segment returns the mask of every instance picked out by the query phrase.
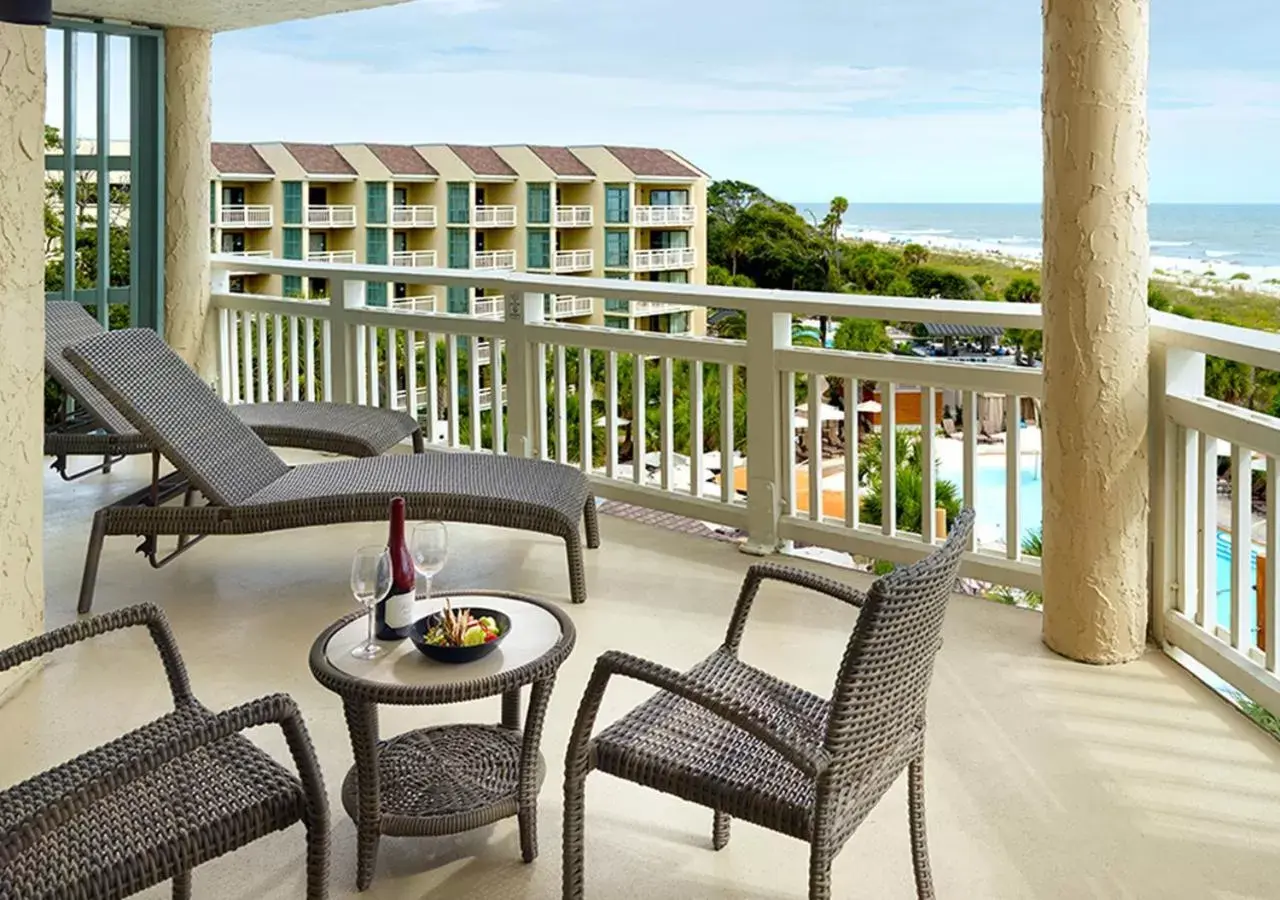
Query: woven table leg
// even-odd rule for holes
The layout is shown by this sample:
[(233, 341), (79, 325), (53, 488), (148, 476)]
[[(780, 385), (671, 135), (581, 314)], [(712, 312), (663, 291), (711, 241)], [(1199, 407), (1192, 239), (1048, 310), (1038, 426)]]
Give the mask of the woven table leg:
[(730, 835), (730, 816), (720, 811), (713, 812), (713, 849), (718, 851), (724, 848), (728, 844)]
[(502, 697), (502, 714), (501, 723), (502, 727), (514, 730), (519, 730), (521, 726), (521, 695), (519, 687), (504, 693)]
[(540, 756), (540, 741), (547, 708), (555, 680), (554, 676), (534, 682), (531, 691), (528, 715), (525, 725), (518, 792), (518, 819), (523, 862), (530, 863), (538, 856), (537, 825), (537, 813), (538, 775)]
[(931, 900), (935, 895), (932, 880), (928, 852), (924, 797), (923, 756), (909, 763), (909, 813), (913, 863), (918, 900)]
[(378, 762), (378, 732), (376, 704), (344, 697), (344, 712), (348, 725), (352, 742), (357, 780), (358, 800), (357, 832), (358, 836), (357, 887), (362, 892), (370, 886), (375, 870), (380, 838), (380, 792)]
[(190, 870), (177, 874), (172, 880), (172, 894), (173, 900), (190, 900), (192, 893), (192, 880)]

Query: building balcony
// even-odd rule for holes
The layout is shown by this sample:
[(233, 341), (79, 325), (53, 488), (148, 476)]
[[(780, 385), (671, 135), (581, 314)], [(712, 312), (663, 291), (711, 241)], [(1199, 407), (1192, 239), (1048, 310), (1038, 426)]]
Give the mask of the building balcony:
[(656, 228), (691, 227), (697, 224), (697, 208), (691, 205), (682, 205), (660, 206), (635, 206), (632, 211), (632, 224), (637, 227)]
[(594, 223), (594, 212), (593, 207), (586, 205), (560, 205), (555, 208), (555, 227), (560, 228), (574, 228), (591, 227)]
[(356, 207), (349, 205), (315, 205), (307, 207), (305, 219), (307, 226), (311, 228), (354, 228), (356, 224)]
[(218, 211), (217, 223), (220, 228), (244, 229), (271, 228), (274, 222), (273, 209), (270, 205), (235, 205), (220, 207)]
[(561, 273), (588, 272), (594, 268), (594, 251), (589, 250), (573, 250), (555, 251), (553, 260), (554, 272)]
[(437, 252), (433, 250), (413, 250), (409, 251), (394, 251), (390, 257), (390, 265), (397, 266), (423, 268), (434, 268), (437, 264)]
[(394, 298), (390, 301), (393, 307), (401, 309), (406, 309), (418, 312), (437, 312), (437, 298), (435, 294), (425, 293), (423, 294), (411, 294), (404, 297)]
[(473, 269), (480, 270), (511, 270), (516, 268), (517, 262), (516, 250), (492, 250), (490, 251), (477, 251), (473, 257)]
[(627, 314), (632, 317), (640, 317), (690, 311), (699, 307), (686, 304), (650, 301), (629, 301)]
[(435, 206), (427, 205), (407, 205), (405, 206), (392, 206), (390, 213), (390, 225), (395, 228), (426, 228), (437, 227), (437, 211)]
[(307, 257), (309, 262), (313, 262), (331, 264), (354, 264), (356, 261), (356, 251), (352, 250), (336, 250), (332, 251), (309, 251)]
[(637, 272), (643, 272), (677, 270), (686, 270), (696, 267), (697, 254), (695, 248), (667, 248), (661, 249), (635, 250), (632, 255), (632, 269)]
[(585, 317), (593, 314), (595, 305), (595, 298), (564, 294), (553, 295), (546, 308), (548, 316), (554, 319)]
[(475, 228), (506, 228), (515, 227), (517, 220), (517, 210), (515, 206), (509, 205), (476, 205), (471, 222)]
[(482, 297), (474, 300), (472, 312), (474, 316), (482, 318), (501, 319), (505, 314), (505, 297), (499, 296), (497, 297)]
[[(269, 259), (273, 257), (272, 250), (241, 250), (239, 251), (222, 251), (225, 255), (247, 259)], [(251, 270), (242, 270), (231, 268), (229, 270), (230, 274), (235, 275), (252, 274)]]

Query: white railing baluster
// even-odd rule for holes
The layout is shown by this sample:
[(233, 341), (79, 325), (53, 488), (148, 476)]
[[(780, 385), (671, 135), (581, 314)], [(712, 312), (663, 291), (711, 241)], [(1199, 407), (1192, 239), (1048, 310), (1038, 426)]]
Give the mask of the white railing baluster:
[(616, 478), (618, 459), (618, 398), (617, 355), (616, 351), (608, 351), (605, 358), (605, 374), (606, 378), (605, 389), (606, 448), (605, 467), (607, 477), (611, 479)]
[(230, 328), (232, 311), (224, 308), (218, 311), (219, 357), (219, 372), (218, 376), (220, 396), (225, 403), (232, 403), (232, 387), (231, 383), (233, 379), (229, 346), (235, 342), (228, 337), (232, 335)]
[(451, 333), (446, 336), (446, 370), (448, 398), (448, 446), (455, 448), (460, 446), (459, 433), (459, 412), (458, 408), (459, 400), (458, 356), (457, 335)]
[(554, 348), (554, 374), (556, 445), (555, 460), (562, 464), (567, 464), (568, 454), (566, 369), (565, 347), (558, 343)]
[(1200, 547), (1198, 537), (1198, 517), (1200, 486), (1198, 473), (1200, 460), (1198, 432), (1179, 426), (1179, 471), (1177, 547), (1178, 573), (1177, 609), (1186, 616), (1199, 620), (1198, 606), (1203, 601), (1199, 594), (1198, 567), (1200, 560)]
[(1252, 487), (1251, 468), (1251, 454), (1248, 448), (1233, 443), (1231, 459), (1232, 484), (1231, 489), (1232, 564), (1230, 585), (1230, 618), (1229, 625), (1231, 646), (1237, 650), (1245, 650), (1244, 635), (1244, 611), (1245, 601), (1251, 589), (1251, 531), (1252, 525), (1251, 502)]
[[(977, 467), (977, 435), (978, 431), (977, 416), (980, 395), (971, 391), (964, 394), (963, 407), (963, 492), (965, 505), (974, 509), (978, 508), (976, 471)], [(976, 526), (969, 539), (969, 550), (975, 550), (977, 545), (976, 538)], [(977, 525), (985, 524), (978, 521)]]
[[(796, 516), (799, 511), (798, 478), (799, 464), (799, 444), (797, 430), (795, 426), (796, 390), (796, 383), (799, 376), (794, 372), (784, 372), (782, 376), (781, 403), (775, 414), (778, 420), (777, 427), (781, 435), (785, 435), (785, 447), (782, 457), (783, 484), (781, 485), (783, 508), (788, 516)], [(749, 455), (748, 462), (748, 472), (752, 463)], [(752, 493), (748, 490), (748, 500)]]
[(267, 332), (268, 322), (271, 317), (265, 313), (260, 313), (257, 318), (256, 324), (257, 336), (257, 369), (258, 385), (257, 396), (258, 402), (266, 402), (270, 401), (269, 390), (269, 360), (267, 342)]
[(734, 384), (734, 367), (727, 363), (720, 363), (720, 437), (719, 442), (721, 458), (721, 501), (726, 504), (735, 502), (737, 498), (736, 483), (735, 449), (736, 437), (735, 429)]
[(690, 363), (690, 494), (695, 497), (701, 496), (703, 465), (704, 419), (703, 400), (703, 365), (701, 361), (695, 360)]
[(860, 515), (860, 499), (858, 491), (859, 477), (859, 420), (857, 407), (860, 401), (860, 382), (856, 379), (844, 378), (844, 436), (845, 446), (844, 461), (845, 525), (849, 528), (858, 528)]
[(366, 358), (367, 364), (368, 402), (370, 406), (377, 407), (381, 406), (381, 382), (379, 369), (378, 338), (381, 329), (371, 326), (365, 329), (368, 346)]
[(1266, 670), (1274, 674), (1280, 674), (1277, 670), (1278, 650), (1277, 644), (1280, 639), (1280, 625), (1277, 621), (1280, 593), (1280, 464), (1275, 457), (1268, 455), (1266, 473), (1267, 482), (1266, 545), (1266, 567), (1265, 588), (1259, 598), (1259, 605), (1262, 611), (1258, 634), (1260, 643), (1264, 646)]
[(579, 394), (579, 414), (580, 464), (583, 471), (589, 474), (593, 469), (593, 434), (594, 424), (593, 401), (593, 389), (590, 350), (584, 346), (580, 351), (579, 372), (580, 379)]
[(1217, 596), (1217, 520), (1218, 514), (1217, 491), (1217, 438), (1202, 432), (1200, 436), (1200, 481), (1198, 493), (1200, 498), (1198, 526), (1200, 561), (1200, 601), (1197, 607), (1196, 623), (1211, 636), (1216, 632)]
[(921, 537), (925, 543), (934, 544), (939, 538), (936, 517), (937, 502), (936, 435), (937, 392), (935, 387), (921, 386)]
[(241, 317), (243, 391), (244, 403), (255, 403), (255, 387), (253, 375), (253, 336), (252, 331), (255, 314), (248, 312), (242, 312)]
[(661, 445), (660, 460), (661, 486), (664, 491), (671, 491), (674, 475), (673, 466), (674, 462), (673, 457), (674, 428), (673, 421), (673, 361), (671, 357), (665, 356), (660, 359), (661, 386), (660, 409), (660, 439)]
[(420, 410), (417, 349), (418, 332), (411, 330), (406, 332), (406, 367), (405, 376), (408, 413), (416, 419)]
[(896, 502), (896, 432), (896, 386), (890, 382), (880, 382), (881, 404), (881, 476), (882, 532), (887, 536), (894, 536), (897, 531)]
[(386, 376), (386, 405), (388, 409), (396, 409), (399, 392), (399, 378), (398, 369), (399, 363), (397, 345), (398, 339), (401, 332), (397, 329), (387, 329)]
[[(491, 370), (494, 389), (494, 399), (492, 409), (492, 449), (495, 454), (505, 453), (505, 412), (508, 404), (502, 401), (507, 392), (508, 379), (502, 350), (503, 344), (499, 338), (491, 338), (492, 358)], [(518, 398), (511, 396), (511, 402), (518, 402)]]
[(225, 343), (228, 351), (228, 378), (230, 393), (230, 404), (240, 404), (242, 397), (240, 358), (238, 334), (240, 327), (240, 320), (245, 314), (241, 312), (232, 311), (227, 323), (228, 330)]
[(1021, 446), (1020, 409), (1020, 398), (1009, 394), (1005, 397), (1006, 411), (1006, 555), (1008, 559), (1017, 560), (1021, 558), (1021, 543), (1020, 502), (1021, 474), (1020, 455)]
[(547, 387), (546, 383), (547, 361), (547, 345), (540, 341), (535, 348), (534, 357), (537, 376), (534, 380), (534, 400), (533, 409), (537, 416), (537, 423), (538, 459), (549, 459), (549, 440), (550, 424), (548, 420)]
[[(333, 327), (331, 322), (327, 319), (321, 322), (321, 348), (323, 375), (323, 400), (330, 402), (337, 402), (335, 398), (339, 397), (341, 393), (336, 386), (333, 362)], [(309, 397), (310, 401), (315, 397)]]
[(644, 458), (646, 453), (647, 425), (647, 391), (645, 358), (637, 352), (633, 359), (633, 378), (632, 382), (633, 404), (632, 436), (633, 442), (633, 479), (637, 486), (644, 483), (646, 471)]
[(300, 394), (299, 385), (300, 374), (299, 345), (299, 322), (297, 316), (289, 316), (290, 373), (289, 378), (289, 400), (293, 402), (299, 401)]
[[(471, 337), (468, 344), (468, 387), (470, 431), (470, 450), (477, 451), (483, 446), (481, 406), (480, 359), (484, 342), (481, 338)], [(491, 414), (500, 400), (500, 393), (495, 384), (490, 392), (491, 398)]]
[(428, 440), (435, 443), (437, 424), (441, 419), (438, 362), (438, 334), (427, 332), (426, 337), (425, 349), (426, 353), (426, 381), (428, 432)]
[(274, 400), (278, 402), (285, 400), (284, 392), (283, 369), (284, 340), (283, 317), (276, 315), (271, 317), (274, 326), (273, 337)]
[(809, 517), (812, 521), (822, 521), (822, 453), (823, 441), (821, 415), (823, 378), (815, 373), (809, 373), (807, 385), (807, 423), (808, 471), (809, 488), (808, 493)]

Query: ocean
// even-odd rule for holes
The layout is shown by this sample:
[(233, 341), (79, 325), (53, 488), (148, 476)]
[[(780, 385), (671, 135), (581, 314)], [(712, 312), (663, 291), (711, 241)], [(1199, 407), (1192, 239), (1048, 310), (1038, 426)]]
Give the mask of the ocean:
[[(1280, 205), (1152, 204), (1149, 219), (1153, 270), (1225, 278), (1243, 272), (1258, 282), (1280, 277)], [(997, 254), (1038, 261), (1041, 249), (1040, 204), (852, 204), (843, 221), (846, 236), (884, 243), (916, 242), (937, 248)], [(819, 220), (827, 213), (828, 203), (803, 203), (796, 206), (807, 219), (811, 214)]]

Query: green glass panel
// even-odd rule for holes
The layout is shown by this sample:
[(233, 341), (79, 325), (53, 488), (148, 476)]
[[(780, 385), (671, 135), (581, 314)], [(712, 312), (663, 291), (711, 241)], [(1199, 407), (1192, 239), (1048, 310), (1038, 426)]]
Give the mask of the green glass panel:
[(532, 224), (549, 224), (551, 220), (551, 198), (550, 185), (545, 183), (533, 183), (528, 185), (528, 221)]
[(366, 284), (366, 305), (370, 306), (383, 307), (387, 307), (387, 284), (382, 282), (370, 282)]
[(689, 332), (689, 315), (686, 311), (685, 312), (672, 313), (669, 318), (669, 327), (668, 332), (674, 334), (681, 334)]
[(300, 276), (287, 275), (283, 277), (283, 293), (285, 297), (298, 298), (302, 297), (302, 285)]
[(386, 225), (388, 220), (387, 197), (387, 184), (383, 182), (368, 182), (367, 189), (366, 222), (373, 225)]
[(469, 233), (467, 229), (450, 229), (448, 236), (448, 268), (470, 268), (471, 253), (469, 240)]
[(630, 310), (629, 301), (620, 299), (605, 298), (605, 310), (608, 312), (617, 312), (628, 313)]
[(470, 311), (469, 296), (469, 289), (464, 287), (450, 286), (447, 291), (447, 312), (458, 314), (468, 314)]
[(296, 181), (283, 182), (284, 225), (302, 225), (303, 219), (302, 184)]
[(629, 222), (630, 187), (626, 185), (606, 185), (606, 202), (605, 221), (609, 224), (625, 224)]
[(531, 229), (527, 232), (528, 268), (533, 269), (551, 269), (551, 249), (550, 232), (545, 229)]
[(303, 259), (302, 246), (302, 230), (298, 228), (283, 228), (283, 255), (285, 259), (299, 260)]
[(210, 222), (216, 225), (217, 219), (217, 182), (211, 182), (210, 189)]
[(470, 188), (469, 183), (463, 183), (449, 183), (447, 190), (447, 223), (452, 224), (470, 224)]
[(388, 251), (387, 230), (380, 228), (369, 228), (366, 232), (366, 261), (372, 265), (385, 265), (388, 261)]
[(605, 327), (626, 330), (630, 330), (631, 326), (629, 319), (624, 317), (608, 316), (604, 316), (604, 323)]
[(606, 231), (605, 240), (605, 267), (621, 267), (626, 268), (630, 266), (630, 257), (629, 232), (623, 231)]

